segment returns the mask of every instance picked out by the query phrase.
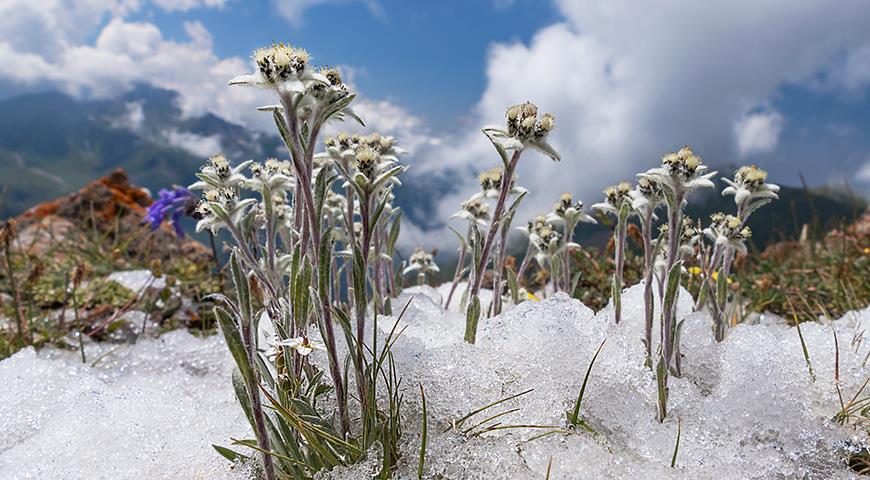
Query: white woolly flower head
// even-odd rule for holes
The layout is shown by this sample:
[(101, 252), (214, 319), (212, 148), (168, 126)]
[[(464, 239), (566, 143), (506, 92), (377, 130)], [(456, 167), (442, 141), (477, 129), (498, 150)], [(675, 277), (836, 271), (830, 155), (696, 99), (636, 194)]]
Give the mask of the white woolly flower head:
[(555, 116), (551, 113), (546, 113), (538, 117), (538, 107), (529, 101), (521, 104), (513, 105), (506, 110), (505, 119), (505, 127), (493, 126), (484, 127), (483, 131), (495, 145), (503, 151), (512, 150), (522, 150), (528, 147), (539, 151), (547, 155), (556, 162), (561, 158), (552, 146), (547, 143), (548, 134), (557, 126)]
[(267, 187), (273, 196), (283, 196), (284, 192), (295, 187), (294, 179), (292, 177), (292, 169), (291, 164), (288, 160), (281, 161), (274, 158), (269, 158), (263, 163), (252, 162), (248, 165), (252, 176), (243, 183), (246, 187), (262, 193)]
[[(478, 178), (479, 184), (481, 189), (478, 193), (471, 197), (471, 199), (496, 198), (499, 196), (504, 178), (504, 167), (494, 167), (479, 173)], [(517, 175), (515, 173), (510, 180), (508, 194), (515, 195), (527, 192), (521, 187), (516, 186)]]
[(279, 43), (266, 47), (256, 49), (252, 56), (256, 63), (260, 73), (266, 81), (273, 84), (289, 80), (300, 75), (305, 69), (311, 57), (306, 50), (300, 48), (296, 48), (288, 44)]
[(463, 202), (462, 202), (460, 210), (453, 214), (450, 218), (460, 218), (472, 223), (482, 226), (486, 225), (490, 218), (490, 205), (482, 200), (480, 197), (473, 197)]
[(704, 235), (712, 241), (720, 245), (730, 245), (741, 251), (746, 251), (744, 242), (750, 238), (752, 233), (749, 227), (745, 226), (742, 218), (732, 215), (718, 212), (711, 215), (711, 221), (710, 226), (703, 230)]
[(604, 202), (594, 204), (591, 208), (606, 213), (611, 213), (617, 216), (624, 202), (631, 202), (630, 192), (632, 191), (632, 185), (624, 181), (615, 185), (609, 186), (603, 190), (605, 197)]
[(425, 274), (436, 273), (440, 271), (439, 266), (435, 263), (433, 254), (418, 247), (410, 257), (408, 266), (403, 269), (403, 274), (407, 274), (413, 272), (418, 272), (418, 274)]
[(656, 178), (641, 175), (635, 188), (629, 193), (632, 208), (644, 215), (651, 215), (655, 218), (653, 212), (664, 200), (664, 193), (661, 185)]
[(707, 172), (707, 166), (703, 164), (701, 157), (695, 154), (688, 145), (675, 152), (669, 153), (663, 156), (661, 167), (651, 169), (638, 177), (646, 177), (656, 181), (674, 195), (680, 196), (699, 188), (713, 188), (711, 179), (717, 172)]
[(597, 221), (583, 211), (583, 202), (579, 200), (575, 202), (571, 193), (563, 193), (558, 201), (554, 206), (553, 212), (549, 213), (546, 218), (549, 221), (556, 224), (564, 224), (569, 227), (575, 225), (579, 222), (592, 223), (597, 223)]
[(748, 204), (758, 199), (765, 200), (754, 208), (773, 199), (777, 199), (780, 188), (778, 185), (767, 183), (767, 171), (752, 165), (740, 167), (736, 172), (733, 180), (725, 178), (721, 179), (730, 186), (722, 190), (722, 195), (734, 195), (736, 204), (740, 207), (746, 208)]

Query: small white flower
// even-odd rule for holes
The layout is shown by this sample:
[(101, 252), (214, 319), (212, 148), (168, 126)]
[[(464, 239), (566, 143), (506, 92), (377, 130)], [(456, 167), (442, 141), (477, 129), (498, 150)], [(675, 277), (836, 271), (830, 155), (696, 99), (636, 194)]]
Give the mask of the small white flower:
[(225, 156), (221, 154), (217, 154), (210, 157), (207, 163), (202, 166), (200, 172), (195, 175), (200, 179), (187, 188), (194, 190), (218, 189), (227, 188), (236, 188), (244, 183), (249, 179), (241, 172), (253, 162), (252, 160), (245, 161), (235, 167), (231, 167)]
[(307, 356), (316, 350), (325, 350), (325, 346), (320, 342), (312, 340), (306, 337), (296, 337), (279, 341), (275, 344), (276, 346), (287, 347), (303, 357)]
[(409, 264), (403, 270), (403, 275), (413, 272), (417, 272), (420, 274), (436, 273), (440, 271), (439, 267), (434, 261), (434, 256), (430, 253), (423, 250), (422, 248), (418, 247), (409, 259)]
[(720, 212), (711, 215), (711, 225), (703, 230), (705, 236), (718, 245), (727, 245), (732, 247), (739, 251), (746, 251), (745, 243), (743, 243), (751, 237), (751, 231), (748, 227), (744, 226), (744, 221), (739, 217), (731, 215), (726, 215)]
[[(478, 178), (481, 189), (481, 191), (473, 195), (468, 201), (486, 198), (493, 199), (499, 197), (504, 174), (503, 173), (504, 169), (501, 167), (494, 167), (478, 174)], [(524, 188), (516, 186), (516, 175), (514, 175), (510, 182), (508, 195), (517, 195), (527, 192)]]
[(701, 157), (694, 154), (690, 147), (686, 146), (675, 152), (667, 154), (662, 158), (662, 166), (649, 170), (645, 173), (638, 176), (642, 178), (646, 177), (656, 181), (675, 195), (682, 195), (700, 188), (710, 188), (714, 186), (711, 179), (717, 172), (707, 173), (707, 167), (703, 165)]
[(480, 198), (473, 197), (461, 204), (461, 209), (453, 214), (450, 218), (459, 218), (485, 227), (490, 218), (490, 206)]
[(537, 106), (529, 102), (521, 104), (515, 105), (507, 109), (506, 116), (506, 128), (495, 126), (488, 126), (483, 128), (484, 134), (495, 144), (503, 150), (521, 150), (528, 148), (540, 151), (555, 161), (560, 160), (560, 156), (552, 146), (547, 143), (547, 136), (556, 127), (555, 115), (546, 112), (539, 120), (537, 116), (538, 111)]
[(607, 187), (603, 192), (605, 195), (605, 202), (597, 203), (592, 206), (593, 209), (606, 213), (610, 213), (617, 216), (624, 202), (631, 202), (630, 192), (632, 191), (631, 183), (625, 182), (621, 182), (616, 185)]
[(766, 183), (767, 175), (766, 171), (753, 165), (740, 167), (735, 174), (733, 181), (726, 178), (721, 179), (730, 186), (722, 190), (722, 195), (734, 195), (738, 208), (742, 206), (750, 203), (757, 199), (762, 199), (769, 200), (778, 198), (779, 186), (771, 183)]
[(559, 202), (554, 205), (554, 210), (547, 215), (547, 221), (560, 225), (565, 225), (570, 228), (579, 222), (592, 223), (598, 223), (595, 219), (587, 214), (583, 210), (583, 203), (579, 201), (574, 202), (572, 194), (565, 193), (560, 196)]

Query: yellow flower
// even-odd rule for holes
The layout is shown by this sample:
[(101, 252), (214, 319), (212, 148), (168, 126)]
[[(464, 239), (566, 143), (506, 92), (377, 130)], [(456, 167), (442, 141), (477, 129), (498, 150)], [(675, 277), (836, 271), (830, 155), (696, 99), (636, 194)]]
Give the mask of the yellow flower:
[(863, 251), (864, 254), (870, 254), (870, 247), (866, 247), (868, 248), (864, 248)]
[(697, 266), (693, 266), (688, 269), (688, 272), (692, 275), (699, 275), (702, 273), (702, 269), (701, 268)]
[[(714, 271), (712, 275), (713, 282), (714, 281), (718, 281), (718, 271)], [(726, 280), (727, 284), (732, 284), (733, 282), (731, 278), (727, 278)]]
[(537, 302), (541, 301), (541, 299), (532, 293), (528, 291), (527, 295), (527, 299), (533, 301)]

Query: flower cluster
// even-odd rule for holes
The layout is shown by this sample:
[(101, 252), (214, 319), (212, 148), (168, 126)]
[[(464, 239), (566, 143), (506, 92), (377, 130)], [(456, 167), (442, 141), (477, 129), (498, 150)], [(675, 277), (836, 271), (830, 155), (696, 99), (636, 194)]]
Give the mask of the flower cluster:
[(753, 165), (740, 167), (735, 174), (734, 180), (723, 178), (722, 180), (729, 185), (722, 192), (723, 195), (734, 195), (738, 209), (746, 209), (747, 205), (757, 199), (762, 199), (765, 203), (771, 199), (778, 199), (779, 186), (772, 184), (766, 183), (767, 175), (766, 171)]
[(619, 182), (618, 184), (605, 188), (603, 192), (605, 196), (604, 202), (594, 204), (592, 208), (600, 211), (606, 213), (618, 214), (624, 202), (631, 202), (631, 198), (630, 194), (632, 190), (631, 184), (627, 182)]
[(707, 167), (703, 165), (701, 157), (695, 154), (690, 147), (686, 146), (675, 152), (669, 153), (663, 156), (661, 167), (648, 170), (645, 174), (640, 174), (640, 178), (646, 177), (656, 181), (673, 193), (680, 194), (700, 188), (712, 188), (714, 183), (710, 180), (717, 172), (707, 173)]
[(425, 282), (425, 278), (427, 274), (434, 274), (439, 272), (440, 270), (437, 264), (435, 263), (433, 254), (425, 251), (421, 248), (419, 246), (411, 256), (410, 256), (408, 265), (403, 270), (403, 276), (413, 272), (417, 272), (418, 284), (421, 285)]
[(273, 195), (283, 195), (286, 191), (291, 189), (295, 186), (292, 177), (292, 165), (288, 160), (280, 161), (274, 158), (270, 158), (264, 163), (250, 162), (249, 167), (252, 176), (245, 181), (245, 186), (255, 191), (263, 192), (267, 187)]
[(309, 61), (310, 57), (306, 50), (279, 43), (271, 46), (257, 49), (254, 53), (253, 57), (262, 76), (270, 83), (275, 83), (289, 80), (302, 74)]
[(563, 193), (560, 197), (558, 202), (554, 206), (553, 211), (548, 214), (546, 218), (549, 222), (556, 224), (564, 224), (567, 229), (573, 230), (573, 228), (578, 222), (593, 223), (597, 223), (597, 221), (583, 211), (583, 202), (579, 200), (575, 202), (571, 193)]
[(538, 111), (537, 106), (529, 102), (512, 106), (507, 109), (506, 116), (506, 124), (508, 133), (513, 136), (521, 140), (532, 138), (542, 139), (552, 131), (555, 127), (555, 117), (550, 113), (546, 113), (538, 120), (537, 115)]
[(711, 224), (703, 230), (704, 235), (716, 244), (721, 245), (727, 244), (735, 248), (740, 251), (746, 251), (744, 241), (751, 237), (751, 232), (750, 228), (744, 225), (743, 219), (737, 216), (719, 212), (711, 215)]
[[(493, 199), (498, 197), (501, 189), (505, 170), (501, 167), (494, 167), (479, 173), (478, 178), (481, 191), (471, 197), (472, 199), (489, 198)], [(527, 192), (524, 188), (516, 186), (517, 175), (512, 175), (509, 186), (508, 195), (515, 195)]]
[(555, 161), (560, 160), (560, 156), (552, 146), (547, 143), (547, 137), (554, 129), (556, 125), (555, 115), (546, 113), (538, 117), (538, 107), (532, 103), (526, 102), (521, 104), (514, 105), (508, 108), (505, 115), (506, 119), (505, 127), (493, 126), (484, 127), (483, 131), (502, 153), (508, 150), (521, 151), (526, 148), (535, 149), (547, 155)]
[(486, 225), (490, 218), (490, 205), (482, 200), (484, 199), (472, 197), (468, 200), (463, 202), (459, 211), (453, 214), (450, 218), (460, 218), (472, 223), (482, 226)]

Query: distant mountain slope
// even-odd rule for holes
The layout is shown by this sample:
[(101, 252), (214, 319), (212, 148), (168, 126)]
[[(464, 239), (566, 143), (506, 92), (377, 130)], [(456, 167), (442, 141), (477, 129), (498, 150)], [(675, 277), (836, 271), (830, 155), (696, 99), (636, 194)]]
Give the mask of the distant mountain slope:
[[(859, 217), (866, 206), (866, 202), (822, 189), (805, 190), (781, 185), (780, 198), (763, 207), (753, 214), (748, 224), (753, 232), (749, 246), (761, 249), (774, 242), (797, 239), (805, 223), (811, 229), (810, 234), (814, 230), (823, 232), (849, 224)], [(717, 188), (713, 190), (699, 192), (693, 195), (687, 208), (687, 216), (693, 219), (700, 219), (705, 226), (709, 223), (710, 215), (717, 212), (735, 213), (734, 196), (723, 196), (718, 193), (725, 186), (721, 181), (717, 181)], [(602, 246), (608, 241), (612, 232), (608, 226), (599, 225), (578, 225), (577, 236), (581, 244)], [(666, 219), (666, 210), (662, 206), (658, 212), (661, 222)], [(721, 172), (732, 172), (733, 168), (720, 168)]]
[(18, 213), (37, 203), (74, 190), (120, 165), (126, 169), (134, 183), (154, 190), (174, 183), (185, 184), (193, 179), (193, 174), (207, 155), (221, 151), (236, 158), (259, 158), (278, 154), (278, 138), (256, 134), (212, 115), (184, 119), (175, 103), (176, 96), (173, 92), (147, 87), (140, 87), (119, 99), (82, 101), (54, 92), (23, 95), (0, 102), (0, 188), (5, 190), (0, 207), (0, 212), (4, 217)]
[[(73, 191), (121, 166), (127, 171), (133, 184), (147, 187), (154, 193), (160, 188), (173, 184), (188, 184), (206, 156), (220, 151), (235, 160), (273, 156), (286, 157), (284, 148), (277, 136), (257, 133), (210, 114), (185, 118), (176, 104), (177, 93), (148, 86), (140, 86), (122, 97), (109, 100), (78, 100), (57, 92), (48, 92), (18, 96), (0, 102), (0, 217), (15, 215), (36, 204)], [(807, 192), (802, 189), (783, 187), (780, 200), (760, 210), (752, 219), (753, 243), (762, 248), (770, 242), (796, 237), (805, 222), (823, 228), (838, 226), (841, 221), (848, 221), (864, 208), (862, 203), (854, 205), (844, 194), (820, 190)], [(403, 208), (407, 219), (424, 230), (442, 228), (446, 219), (433, 216), (441, 197), (456, 188), (458, 172), (444, 172), (415, 177), (412, 170), (403, 180), (404, 186), (396, 191), (396, 203)], [(715, 211), (733, 212), (733, 199), (708, 190), (693, 197), (688, 213), (691, 217), (706, 220)], [(604, 245), (610, 236), (609, 227), (581, 225), (578, 229), (578, 241), (590, 245)], [(733, 172), (734, 167), (725, 167), (722, 172)]]

